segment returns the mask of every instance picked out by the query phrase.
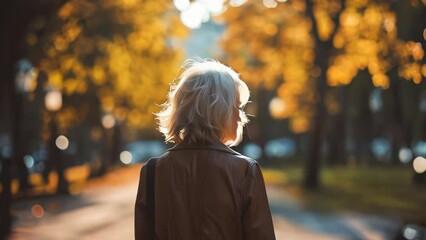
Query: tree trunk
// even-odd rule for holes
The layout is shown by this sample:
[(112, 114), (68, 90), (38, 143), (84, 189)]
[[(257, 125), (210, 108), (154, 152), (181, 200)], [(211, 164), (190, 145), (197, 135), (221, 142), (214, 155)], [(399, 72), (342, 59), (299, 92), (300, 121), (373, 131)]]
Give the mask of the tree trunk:
[(393, 86), (391, 86), (393, 107), (392, 106), (391, 121), (392, 127), (390, 128), (392, 137), (391, 142), (392, 140), (391, 149), (391, 162), (394, 164), (400, 164), (399, 157), (399, 149), (402, 148), (404, 135), (403, 130), (402, 107), (400, 95), (400, 83), (398, 83), (402, 80), (395, 76), (393, 80)]
[(345, 9), (345, 1), (342, 1), (341, 10), (333, 18), (335, 25), (334, 31), (327, 40), (320, 40), (316, 19), (314, 15), (314, 3), (310, 0), (306, 0), (306, 12), (312, 23), (312, 33), (315, 43), (315, 56), (314, 65), (320, 68), (321, 72), (317, 80), (317, 89), (318, 99), (315, 108), (314, 119), (312, 125), (312, 137), (310, 145), (310, 150), (308, 154), (308, 159), (305, 170), (304, 186), (309, 189), (314, 189), (319, 187), (320, 183), (319, 171), (321, 155), (321, 146), (323, 135), (322, 133), (323, 129), (323, 124), (325, 116), (325, 99), (324, 99), (327, 86), (327, 71), (332, 51), (334, 49), (332, 41), (336, 33), (336, 29), (338, 29), (340, 25), (340, 20), (339, 20), (341, 12)]
[(10, 171), (11, 159), (5, 158), (0, 155), (1, 164), (0, 177), (0, 181), (4, 188), (0, 192), (0, 203), (1, 201), (0, 208), (0, 239), (6, 239), (10, 233), (12, 224), (12, 219), (10, 211), (11, 199), (12, 199), (11, 190), (11, 180)]
[(326, 80), (327, 62), (329, 54), (329, 49), (327, 49), (327, 44), (321, 43), (317, 44), (316, 59), (315, 64), (321, 68), (321, 73), (319, 77), (317, 82), (318, 102), (316, 103), (314, 119), (312, 126), (313, 131), (312, 132), (310, 145), (308, 155), (308, 157), (305, 169), (304, 184), (305, 188), (311, 189), (315, 189), (319, 187), (320, 183), (319, 171), (321, 156), (321, 145), (323, 138), (323, 124), (325, 116), (325, 103), (324, 98), (326, 87)]
[(329, 124), (330, 131), (329, 138), (328, 143), (329, 141), (329, 155), (328, 153), (327, 163), (331, 165), (344, 164), (346, 161), (346, 134), (347, 108), (347, 104), (348, 86), (341, 86), (338, 90), (339, 112), (335, 115), (330, 117), (331, 124)]
[(56, 139), (59, 135), (57, 117), (57, 113), (52, 113), (53, 116), (50, 125), (50, 134), (51, 134), (49, 142), (49, 159), (54, 168), (57, 172), (58, 181), (56, 188), (56, 194), (68, 194), (69, 192), (68, 188), (69, 186), (67, 181), (65, 177), (65, 162), (64, 162), (62, 150), (57, 147), (56, 143)]
[(24, 134), (22, 130), (23, 128), (23, 120), (22, 116), (23, 110), (23, 104), (25, 100), (23, 95), (18, 93), (14, 95), (16, 100), (13, 110), (14, 111), (13, 132), (12, 142), (13, 146), (13, 150), (12, 154), (18, 176), (19, 183), (19, 187), (20, 191), (25, 191), (30, 188), (29, 181), (29, 173), (27, 168), (24, 162), (24, 157), (27, 152), (25, 151), (25, 147), (23, 143), (23, 136)]
[(19, 44), (21, 36), (21, 28), (24, 28), (22, 18), (15, 22), (14, 14), (17, 16), (22, 15), (15, 1), (7, 1), (2, 7), (0, 11), (0, 32), (2, 37), (0, 39), (0, 76), (1, 88), (4, 94), (7, 96), (5, 101), (9, 106), (3, 106), (8, 112), (4, 115), (9, 117), (8, 126), (6, 129), (12, 129), (8, 131), (10, 137), (11, 147), (12, 152), (10, 157), (2, 157), (1, 160), (2, 169), (0, 178), (3, 185), (3, 188), (0, 195), (1, 202), (0, 213), (0, 239), (6, 239), (11, 232), (12, 220), (10, 209), (12, 199), (11, 192), (11, 174), (17, 159), (15, 151), (17, 139), (16, 135), (18, 131), (16, 129), (16, 104), (14, 80), (14, 64), (19, 60)]
[(11, 140), (12, 155), (10, 159), (2, 158), (2, 169), (0, 177), (2, 184), (4, 184), (1, 194), (0, 221), (0, 239), (6, 239), (11, 230), (11, 216), (9, 208), (11, 203), (11, 194), (10, 190), (11, 174), (12, 170), (17, 168), (17, 164), (22, 166), (23, 162), (18, 164), (17, 161), (23, 161), (15, 154), (19, 151), (16, 150), (18, 140), (16, 136), (19, 132), (17, 124), (15, 120), (16, 102), (14, 99), (15, 88), (14, 83), (15, 72), (14, 74), (14, 64), (24, 55), (21, 48), (22, 41), (24, 38), (28, 24), (38, 15), (53, 15), (57, 9), (66, 2), (66, 0), (56, 1), (33, 1), (15, 0), (13, 1), (5, 1), (0, 9), (0, 45), (0, 88), (6, 96), (6, 103), (10, 104), (11, 107), (1, 106), (8, 110), (8, 114), (4, 115), (10, 118), (7, 129), (12, 129), (7, 132)]
[[(261, 149), (265, 149), (267, 139), (269, 138), (268, 129), (268, 123), (270, 122), (269, 115), (269, 110), (268, 106), (269, 102), (268, 93), (266, 89), (262, 86), (260, 86), (257, 90), (257, 117), (256, 115), (257, 126), (256, 130), (257, 134), (258, 143), (261, 148)], [(265, 151), (262, 151), (261, 158), (264, 162), (265, 161), (269, 162), (270, 159), (268, 157), (265, 153)]]

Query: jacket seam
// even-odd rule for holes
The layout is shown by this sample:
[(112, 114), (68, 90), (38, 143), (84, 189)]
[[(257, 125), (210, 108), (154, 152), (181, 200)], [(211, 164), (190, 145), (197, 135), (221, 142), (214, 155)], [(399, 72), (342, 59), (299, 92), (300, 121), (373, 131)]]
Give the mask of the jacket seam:
[(244, 182), (243, 191), (243, 214), (246, 208), (246, 187), (249, 179), (253, 177), (251, 173), (252, 171), (253, 166), (257, 163), (254, 162), (250, 162), (250, 164), (248, 168), (246, 177)]
[(220, 149), (216, 148), (204, 147), (181, 147), (177, 148), (171, 148), (166, 151), (170, 151), (187, 150), (212, 150), (226, 153), (234, 155), (241, 155), (240, 153), (230, 150)]
[(167, 178), (168, 182), (167, 197), (167, 204), (168, 222), (167, 226), (168, 238), (171, 240), (173, 239), (173, 234), (172, 236), (170, 225), (171, 227), (172, 220), (170, 219), (172, 219), (170, 207), (170, 191), (171, 193), (170, 186), (171, 186), (170, 181), (171, 181), (169, 176), (170, 170), (170, 163), (168, 160), (167, 165)]

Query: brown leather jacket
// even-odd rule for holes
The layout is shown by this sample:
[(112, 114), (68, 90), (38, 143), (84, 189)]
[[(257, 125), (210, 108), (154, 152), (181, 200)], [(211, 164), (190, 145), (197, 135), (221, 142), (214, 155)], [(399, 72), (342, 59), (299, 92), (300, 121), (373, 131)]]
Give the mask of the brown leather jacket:
[[(196, 240), (207, 239), (228, 240), (266, 240), (275, 239), (273, 225), (262, 174), (257, 162), (236, 152), (222, 144), (199, 144), (195, 145), (181, 144), (170, 149), (163, 155), (156, 158), (155, 187), (155, 232), (157, 239)], [(141, 171), (135, 209), (135, 239), (143, 239), (143, 234), (147, 226), (146, 205), (146, 167), (144, 166)]]

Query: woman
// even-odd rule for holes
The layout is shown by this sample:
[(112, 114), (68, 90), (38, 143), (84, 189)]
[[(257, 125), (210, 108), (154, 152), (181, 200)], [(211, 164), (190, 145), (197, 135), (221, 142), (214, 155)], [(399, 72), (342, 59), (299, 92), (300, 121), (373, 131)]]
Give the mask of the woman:
[[(142, 168), (135, 207), (135, 239), (172, 239), (193, 240), (205, 239), (236, 240), (243, 239), (264, 240), (275, 239), (272, 221), (262, 174), (257, 162), (234, 151), (228, 147), (238, 144), (242, 136), (242, 128), (248, 121), (246, 115), (241, 109), (249, 100), (249, 91), (246, 85), (233, 70), (218, 62), (209, 60), (200, 62), (192, 61), (186, 63), (186, 69), (181, 75), (178, 84), (172, 87), (162, 111), (157, 114), (160, 132), (164, 134), (166, 142), (172, 142), (176, 145), (160, 157), (152, 159)], [(151, 188), (154, 192), (152, 200), (154, 207), (147, 207), (150, 197), (147, 181), (147, 165), (155, 166), (155, 172), (151, 173), (154, 183)], [(145, 235), (153, 229), (155, 237)]]

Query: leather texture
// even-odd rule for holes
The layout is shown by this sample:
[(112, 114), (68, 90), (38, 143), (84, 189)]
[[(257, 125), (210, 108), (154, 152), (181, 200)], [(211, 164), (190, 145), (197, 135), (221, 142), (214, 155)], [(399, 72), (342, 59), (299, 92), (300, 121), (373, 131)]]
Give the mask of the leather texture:
[[(180, 144), (170, 149), (163, 155), (156, 158), (155, 187), (155, 239), (166, 240), (201, 240), (205, 239), (230, 240), (270, 240), (275, 239), (273, 225), (261, 169), (256, 161), (240, 154), (220, 143), (215, 144)], [(147, 215), (146, 202), (146, 164), (141, 171), (135, 207), (135, 239), (143, 239), (143, 234), (149, 224)]]

